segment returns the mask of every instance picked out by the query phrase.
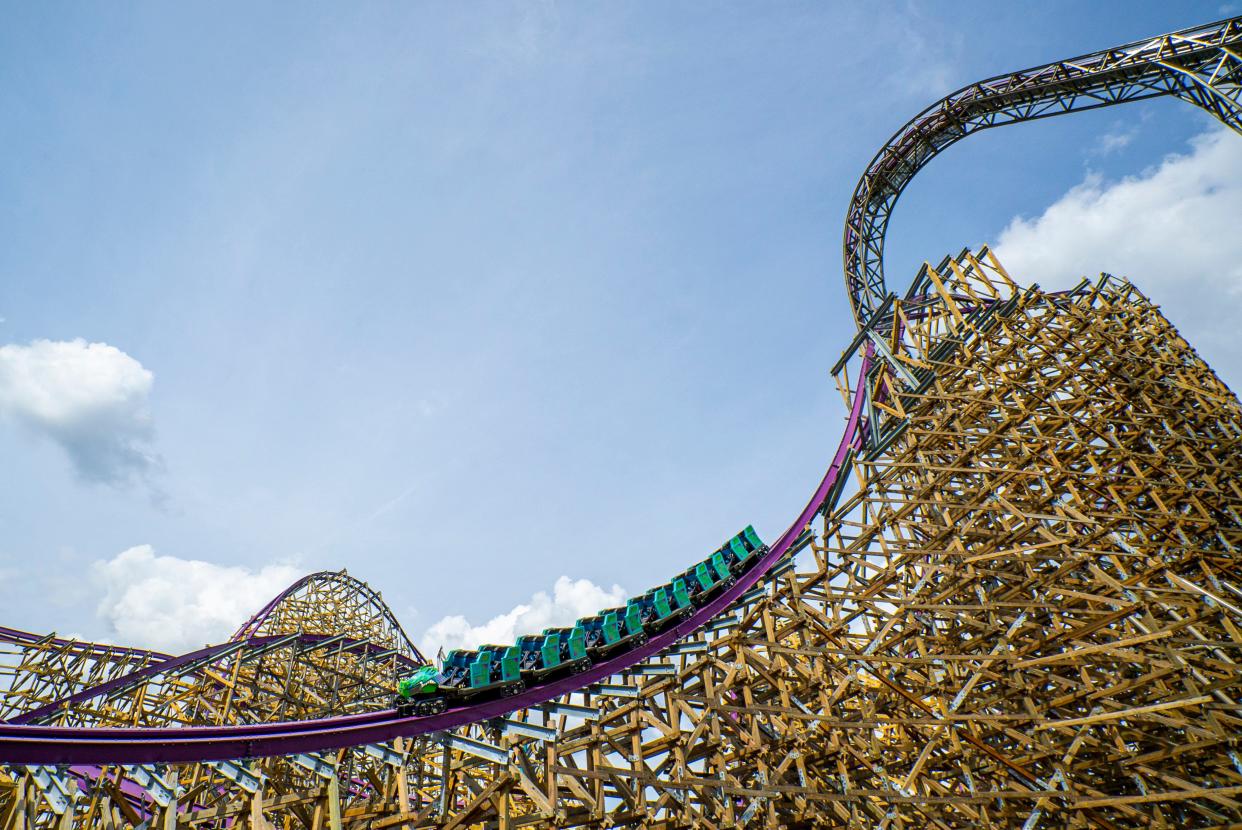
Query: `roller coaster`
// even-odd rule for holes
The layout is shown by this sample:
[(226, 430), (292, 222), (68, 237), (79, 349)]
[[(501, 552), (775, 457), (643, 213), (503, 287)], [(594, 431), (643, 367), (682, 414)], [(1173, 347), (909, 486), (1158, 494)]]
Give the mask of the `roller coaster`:
[(1182, 98), (1242, 134), (1242, 16), (974, 83), (929, 107), (896, 132), (867, 167), (847, 210), (843, 258), (856, 329), (833, 372), (850, 413), (824, 476), (792, 523), (767, 546), (749, 526), (666, 584), (571, 626), (454, 654), (431, 667), (375, 590), (344, 572), (310, 574), (273, 599), (224, 643), (179, 655), (0, 630), (0, 830), (22, 827), (271, 827), (643, 826), (1242, 827), (1242, 405), (1144, 295), (1107, 274), (1057, 293), (1019, 285), (987, 247), (924, 265), (902, 297), (888, 290), (882, 265), (887, 220), (912, 177), (945, 147), (981, 129), (1160, 96)]

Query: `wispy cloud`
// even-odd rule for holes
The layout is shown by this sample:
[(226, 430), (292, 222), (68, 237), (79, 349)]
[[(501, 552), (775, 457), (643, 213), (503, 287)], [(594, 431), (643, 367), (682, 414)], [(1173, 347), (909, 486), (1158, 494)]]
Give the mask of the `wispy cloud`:
[(888, 78), (887, 83), (904, 93), (929, 104), (953, 91), (963, 84), (961, 55), (966, 45), (965, 37), (957, 28), (945, 26), (940, 19), (927, 13), (919, 2), (908, 2), (899, 9), (889, 9), (890, 17), (886, 19), (885, 33), (882, 38), (888, 40), (889, 58), (895, 71)]
[(421, 484), (416, 484), (407, 488), (396, 496), (384, 502), (366, 516), (362, 523), (363, 524), (373, 521), (388, 512), (411, 496), (420, 489)]
[(1092, 150), (1093, 155), (1106, 156), (1119, 151), (1130, 145), (1136, 136), (1138, 131), (1137, 127), (1118, 127), (1099, 136)]

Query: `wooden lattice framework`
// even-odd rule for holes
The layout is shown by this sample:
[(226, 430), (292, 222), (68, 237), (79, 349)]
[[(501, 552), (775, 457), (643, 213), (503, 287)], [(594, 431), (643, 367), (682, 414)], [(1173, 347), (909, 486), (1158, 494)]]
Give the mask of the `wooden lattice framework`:
[(38, 636), (14, 629), (0, 628), (0, 687), (4, 693), (0, 698), (0, 720), (11, 718), (29, 710), (61, 700), (89, 687), (101, 684), (132, 673), (152, 663), (169, 659), (171, 655), (146, 650), (126, 648), (59, 638), (54, 635)]
[[(634, 670), (544, 707), (453, 733), (311, 756), (165, 768), (14, 769), (0, 786), (0, 827), (75, 825), (105, 830), (144, 823), (214, 829), (247, 819), (254, 828), (515, 827), (1242, 827), (1242, 406), (1153, 305), (1130, 283), (1105, 276), (1058, 295), (1018, 287), (986, 249), (924, 269), (909, 300), (892, 302), (889, 335), (863, 342), (876, 367), (869, 377), (869, 441), (853, 460), (854, 484), (815, 528), (802, 552), (708, 628)], [(193, 722), (241, 722), (268, 717), (280, 696), (264, 671), (228, 677), (215, 667), (188, 673), (194, 681), (235, 690), (228, 716), (192, 714)], [(378, 652), (356, 645), (353, 699), (370, 700), (392, 688), (382, 671), (359, 676), (356, 663)], [(154, 711), (155, 681), (99, 706), (119, 718), (127, 705)], [(372, 628), (333, 629), (363, 644)], [(320, 659), (320, 682), (329, 682), (334, 668)], [(293, 612), (273, 616), (296, 631)]]

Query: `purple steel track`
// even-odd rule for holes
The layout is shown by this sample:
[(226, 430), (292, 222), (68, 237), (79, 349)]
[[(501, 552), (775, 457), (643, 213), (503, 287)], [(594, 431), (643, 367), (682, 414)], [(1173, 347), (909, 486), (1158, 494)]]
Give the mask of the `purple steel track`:
[[(194, 762), (304, 753), (376, 743), (450, 729), (537, 705), (602, 680), (663, 651), (730, 607), (788, 553), (844, 474), (849, 451), (859, 449), (865, 434), (863, 419), (866, 377), (871, 356), (864, 354), (848, 422), (830, 466), (805, 507), (755, 567), (739, 578), (738, 582), (676, 627), (654, 637), (645, 645), (593, 666), (588, 671), (527, 689), (517, 696), (454, 708), (431, 717), (398, 717), (394, 710), (312, 720), (245, 725), (156, 728), (49, 727), (10, 723), (0, 724), (0, 761), (29, 764), (129, 764), (167, 762)], [(174, 660), (202, 659), (207, 649)], [(78, 694), (100, 694), (98, 687)]]

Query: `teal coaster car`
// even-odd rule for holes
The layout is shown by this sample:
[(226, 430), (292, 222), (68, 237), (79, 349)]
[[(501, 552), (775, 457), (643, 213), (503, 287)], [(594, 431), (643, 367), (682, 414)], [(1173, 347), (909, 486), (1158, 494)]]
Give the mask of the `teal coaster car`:
[[(642, 621), (637, 609), (633, 609), (627, 604), (624, 608), (609, 609), (619, 615), (622, 621), (621, 633), (623, 642), (626, 638), (633, 637), (637, 637), (643, 633)], [(642, 638), (644, 643), (646, 638)]]
[(552, 673), (563, 666), (560, 656), (559, 635), (523, 635), (518, 638), (517, 644), (519, 651), (519, 671), (523, 679), (535, 680)]
[(752, 526), (748, 525), (736, 538), (749, 552), (749, 557), (743, 559), (744, 565), (743, 569), (747, 569), (765, 555), (769, 550), (768, 546), (762, 542)]
[(578, 625), (586, 632), (586, 644), (588, 655), (595, 659), (599, 659), (623, 649), (631, 648), (646, 642), (647, 638), (638, 609), (628, 606), (623, 608), (605, 609), (596, 615), (578, 620)]
[(478, 650), (453, 650), (446, 657), (442, 671), (441, 689), (446, 691), (450, 699), (455, 697), (464, 700), (469, 700), (492, 693), (498, 696), (510, 696), (518, 693), (525, 688), (518, 671), (516, 646), (485, 646)]
[(675, 619), (673, 610), (669, 603), (665, 589), (659, 588), (648, 592), (638, 597), (632, 598), (628, 601), (627, 608), (636, 611), (644, 629), (649, 634), (657, 633)]
[(631, 599), (627, 606), (627, 615), (631, 613), (637, 615), (645, 632), (650, 635), (658, 633), (687, 617), (693, 611), (689, 594), (683, 579), (677, 578), (670, 584), (652, 589), (641, 596)]
[[(720, 577), (709, 558), (687, 570), (681, 577), (685, 582), (690, 595), (691, 602), (696, 606), (702, 606), (716, 596), (733, 582), (732, 575), (725, 579)], [(727, 565), (723, 568), (728, 573)]]
[(688, 618), (693, 612), (689, 584), (685, 578), (679, 576), (670, 583), (669, 588), (670, 604), (681, 613), (682, 618)]
[(586, 632), (579, 624), (571, 627), (554, 627), (545, 629), (543, 635), (558, 635), (561, 662), (572, 663), (576, 667), (572, 670), (576, 672), (591, 667), (586, 647)]
[(590, 660), (586, 657), (584, 645), (580, 657), (569, 659), (570, 648), (561, 649), (564, 635), (556, 631), (549, 633), (534, 635), (524, 635), (518, 638), (518, 665), (520, 674), (524, 681), (529, 683), (551, 678), (565, 674), (582, 672), (590, 667)]
[(728, 559), (723, 549), (715, 552), (705, 562), (709, 567), (715, 577), (721, 581), (729, 581), (733, 575), (730, 566)]
[(515, 645), (489, 645), (480, 646), (477, 660), (471, 664), (470, 688), (467, 693), (472, 697), (493, 689), (499, 689), (502, 697), (514, 695), (525, 689), (525, 685), (520, 676), (519, 663), (519, 648)]
[(733, 575), (739, 575), (750, 569), (768, 550), (756, 534), (752, 526), (748, 525), (745, 529), (729, 540), (718, 552), (725, 562)]

